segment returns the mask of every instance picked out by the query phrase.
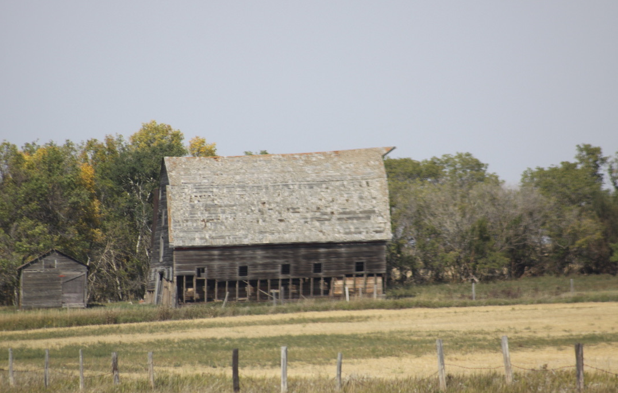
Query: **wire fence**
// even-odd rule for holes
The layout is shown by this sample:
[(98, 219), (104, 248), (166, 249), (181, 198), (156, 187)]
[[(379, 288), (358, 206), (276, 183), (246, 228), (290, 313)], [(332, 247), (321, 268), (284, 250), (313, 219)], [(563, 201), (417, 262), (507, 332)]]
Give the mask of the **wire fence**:
[[(576, 386), (582, 390), (584, 386), (584, 369), (589, 369), (610, 375), (618, 378), (618, 373), (595, 366), (584, 362), (583, 355), (583, 344), (575, 344), (575, 351), (576, 355), (575, 364), (557, 367), (548, 367), (546, 363), (542, 367), (533, 368), (511, 363), (508, 348), (508, 337), (502, 336), (503, 344), (502, 348), (504, 361), (504, 365), (482, 367), (465, 365), (444, 361), (444, 357), (441, 340), (437, 340), (438, 370), (426, 377), (416, 379), (417, 383), (434, 381), (437, 375), (441, 391), (446, 389), (446, 367), (477, 371), (494, 371), (504, 369), (507, 384), (513, 383), (512, 368), (528, 372), (553, 372), (571, 369), (576, 370)], [(15, 372), (24, 375), (35, 375), (40, 377), (44, 370), (44, 381), (46, 388), (49, 382), (49, 376), (48, 361), (45, 361), (45, 370), (21, 367), (14, 367), (12, 349), (9, 349), (9, 369), (0, 368), (1, 372), (8, 372), (10, 386), (16, 386)], [(86, 373), (88, 377), (102, 377), (109, 376), (114, 384), (119, 384), (117, 363), (114, 367), (114, 358), (117, 362), (117, 354), (112, 352), (112, 366), (109, 371), (89, 369)], [(153, 356), (151, 351), (149, 355), (148, 366), (133, 364), (130, 375), (148, 373), (151, 384), (155, 388)], [(83, 390), (85, 376), (80, 350), (80, 365), (79, 370), (54, 369), (52, 373), (68, 378), (80, 377), (80, 386)], [(281, 369), (282, 393), (287, 393), (287, 347), (282, 347)], [(234, 381), (234, 392), (239, 391), (238, 377), (239, 373), (238, 356), (238, 350), (236, 349), (235, 361), (232, 361), (232, 373)], [(341, 370), (342, 364), (342, 353), (337, 357), (337, 374), (335, 378), (339, 390), (348, 383), (342, 380)], [(0, 390), (4, 390), (1, 385)]]

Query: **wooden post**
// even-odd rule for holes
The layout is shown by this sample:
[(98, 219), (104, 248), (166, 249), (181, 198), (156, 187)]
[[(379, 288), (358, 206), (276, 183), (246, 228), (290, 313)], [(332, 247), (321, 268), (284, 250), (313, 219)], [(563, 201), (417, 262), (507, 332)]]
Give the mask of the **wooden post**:
[(289, 291), (289, 298), (291, 301), (292, 297), (292, 278), (289, 278), (289, 287), (288, 285)]
[(310, 296), (313, 297), (314, 295), (314, 279), (312, 276), (310, 279)]
[(239, 297), (239, 280), (237, 280), (236, 283), (236, 296), (235, 300), (238, 301)]
[(337, 389), (340, 390), (341, 390), (342, 386), (342, 377), (341, 379), (342, 373), (342, 360), (343, 356), (341, 352), (339, 354), (338, 352), (337, 365), (337, 377), (336, 375), (337, 383)]
[(304, 279), (302, 278), (300, 278), (299, 281), (299, 301), (302, 297), (303, 295), (303, 283)]
[(350, 299), (349, 294), (349, 290), (348, 286), (344, 284), (345, 286), (345, 294), (346, 300), (348, 303)]
[(281, 347), (281, 392), (283, 393), (287, 393), (288, 389), (287, 380), (287, 348), (288, 347), (285, 346)]
[(232, 358), (232, 367), (233, 387), (233, 391), (235, 392), (239, 392), (240, 390), (239, 377), (239, 350), (237, 349), (233, 349)]
[(153, 389), (155, 388), (155, 382), (154, 367), (153, 356), (153, 352), (148, 352), (148, 372), (150, 384)]
[(583, 344), (582, 343), (575, 344), (576, 364), (576, 381), (577, 389), (581, 391), (584, 389), (584, 363)]
[[(223, 308), (225, 307), (228, 299), (229, 293), (229, 291), (226, 291), (226, 293), (225, 298), (223, 302), (222, 307)], [(227, 284), (227, 282), (225, 283)], [(227, 287), (227, 285), (225, 286)]]
[(365, 295), (367, 292), (367, 273), (363, 274), (363, 288), (361, 292), (361, 298), (364, 292)]
[(45, 355), (44, 374), (44, 386), (47, 388), (49, 385), (49, 351), (47, 348), (45, 351)]
[(226, 297), (228, 292), (229, 294), (229, 281), (225, 281), (225, 285)]
[(83, 352), (81, 348), (79, 351), (79, 364), (80, 384), (80, 390), (84, 390), (85, 388), (84, 372), (83, 363)]
[(208, 301), (207, 297), (208, 291), (208, 280), (206, 276), (204, 279), (204, 302), (207, 303)]
[(12, 349), (10, 348), (8, 349), (9, 353), (9, 382), (10, 386), (14, 386), (15, 384), (14, 374), (13, 371), (13, 356)]
[(184, 275), (183, 278), (183, 296), (182, 294), (183, 304), (187, 303), (186, 302), (186, 275)]
[(570, 279), (570, 291), (572, 295), (574, 292), (574, 280), (572, 279)]
[(258, 278), (257, 282), (256, 291), (256, 301), (259, 302), (260, 300), (260, 281)]
[(437, 342), (438, 367), (439, 379), (439, 387), (441, 391), (446, 390), (446, 381), (445, 370), (444, 357), (442, 341), (441, 339), (438, 339)]
[(284, 304), (285, 294), (285, 290), (283, 286), (281, 286), (279, 296), (281, 306), (282, 305)]
[(377, 299), (377, 274), (374, 274), (373, 289), (373, 298), (376, 299)]
[(267, 293), (272, 294), (271, 289), (271, 280), (269, 279), (267, 279)]
[(323, 296), (324, 286), (324, 277), (320, 277), (320, 297)]
[(511, 384), (512, 382), (513, 376), (510, 358), (508, 343), (508, 336), (502, 336), (501, 344), (502, 350), (505, 369), (505, 374), (506, 384)]
[(472, 300), (475, 301), (476, 299), (475, 284), (473, 281), (472, 286)]
[(214, 288), (215, 293), (214, 300), (217, 301), (218, 299), (218, 282), (219, 281), (215, 280), (215, 290)]
[(112, 364), (113, 384), (115, 385), (119, 384), (119, 376), (118, 363), (118, 359), (117, 352), (112, 352)]
[(197, 300), (198, 293), (197, 292), (197, 275), (196, 273), (193, 277), (193, 302), (195, 303)]
[(277, 300), (276, 293), (275, 291), (271, 291), (270, 294), (272, 295), (273, 305), (274, 306), (276, 306)]

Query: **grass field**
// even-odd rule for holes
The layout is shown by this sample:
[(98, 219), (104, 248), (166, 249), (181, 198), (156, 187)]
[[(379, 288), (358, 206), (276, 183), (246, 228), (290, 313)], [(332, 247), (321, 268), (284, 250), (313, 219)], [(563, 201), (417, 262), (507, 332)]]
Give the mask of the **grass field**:
[[(477, 285), (477, 307), (462, 307), (472, 300), (464, 298), (470, 286), (420, 287), (411, 299), (345, 302), (310, 302), (274, 308), (263, 305), (235, 305), (233, 313), (246, 315), (134, 323), (88, 324), (84, 326), (18, 329), (19, 325), (46, 318), (55, 324), (68, 323), (73, 318), (81, 320), (91, 313), (118, 312), (117, 316), (133, 310), (138, 314), (175, 312), (140, 306), (123, 306), (110, 309), (16, 312), (6, 308), (0, 314), (0, 354), (0, 391), (31, 392), (42, 391), (78, 391), (78, 351), (84, 349), (87, 391), (101, 392), (132, 391), (151, 391), (146, 379), (147, 352), (154, 351), (158, 392), (231, 391), (231, 351), (239, 347), (242, 392), (279, 392), (280, 346), (288, 346), (290, 391), (305, 392), (326, 392), (335, 390), (334, 378), (337, 353), (342, 351), (344, 358), (343, 368), (346, 392), (391, 392), (406, 391), (431, 392), (437, 390), (436, 338), (443, 339), (447, 367), (449, 391), (490, 392), (575, 391), (573, 343), (584, 342), (587, 390), (593, 392), (618, 392), (618, 302), (606, 301), (615, 295), (618, 282), (614, 277), (596, 277), (585, 290), (584, 278), (576, 278), (576, 294), (571, 294), (567, 278), (561, 291), (555, 283), (531, 280), (521, 284), (518, 298), (509, 294), (515, 289), (503, 286), (506, 296), (500, 298), (500, 284)], [(504, 385), (500, 339), (503, 334), (508, 336), (517, 382), (509, 387)], [(112, 351), (119, 352), (121, 385), (115, 388), (111, 383), (110, 360)], [(8, 348), (13, 348), (18, 387), (8, 390)], [(44, 349), (50, 349), (51, 387), (46, 390), (42, 387)], [(432, 295), (435, 307), (400, 308), (403, 301), (424, 300)], [(502, 300), (519, 300), (521, 304), (481, 305)], [(301, 308), (331, 311), (293, 312)], [(601, 298), (602, 302), (580, 301), (588, 298)], [(452, 301), (451, 308), (443, 305)]]

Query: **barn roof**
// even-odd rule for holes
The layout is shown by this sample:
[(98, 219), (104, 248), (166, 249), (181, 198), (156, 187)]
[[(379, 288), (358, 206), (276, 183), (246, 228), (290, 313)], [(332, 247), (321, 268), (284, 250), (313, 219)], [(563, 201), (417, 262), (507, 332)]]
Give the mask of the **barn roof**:
[(388, 192), (383, 159), (394, 147), (296, 154), (281, 154), (223, 157), (165, 157), (164, 163), (169, 181), (166, 191), (168, 203), (169, 240), (172, 247), (194, 247), (292, 243), (375, 241), (391, 240)]
[(55, 249), (52, 249), (47, 252), (40, 255), (30, 260), (17, 268), (17, 271), (19, 271), (26, 267), (32, 263), (41, 259), (42, 259), (55, 252), (63, 256), (72, 260), (77, 263), (82, 265), (89, 269), (89, 266), (66, 254), (59, 251)]

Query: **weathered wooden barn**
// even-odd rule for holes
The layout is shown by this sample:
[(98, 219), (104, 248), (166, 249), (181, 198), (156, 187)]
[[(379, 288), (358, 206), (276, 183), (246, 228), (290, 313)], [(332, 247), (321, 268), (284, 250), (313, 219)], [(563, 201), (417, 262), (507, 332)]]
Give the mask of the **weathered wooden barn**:
[(86, 307), (87, 303), (87, 280), (88, 266), (56, 250), (52, 250), (18, 267), (20, 278), (20, 291), (19, 302), (21, 308)]
[(226, 157), (167, 157), (163, 160), (159, 187), (155, 199), (150, 275), (147, 287), (146, 302), (173, 305), (191, 302), (220, 301), (228, 294), (231, 300), (266, 300), (271, 296), (283, 296), (288, 299), (322, 296), (341, 296), (347, 286), (352, 296), (382, 294), (386, 267), (386, 243), (391, 237), (388, 191), (383, 159), (393, 148), (372, 148), (352, 150), (296, 154), (281, 154)]

